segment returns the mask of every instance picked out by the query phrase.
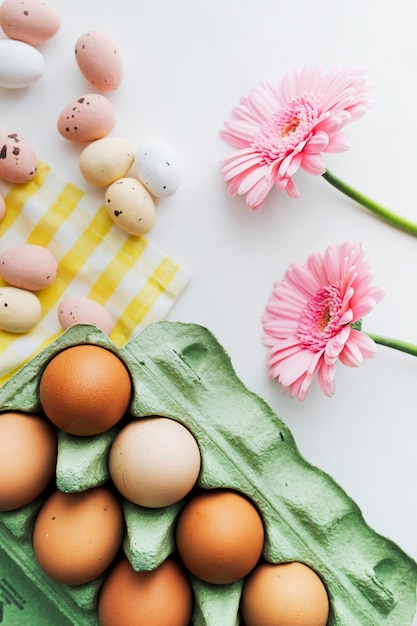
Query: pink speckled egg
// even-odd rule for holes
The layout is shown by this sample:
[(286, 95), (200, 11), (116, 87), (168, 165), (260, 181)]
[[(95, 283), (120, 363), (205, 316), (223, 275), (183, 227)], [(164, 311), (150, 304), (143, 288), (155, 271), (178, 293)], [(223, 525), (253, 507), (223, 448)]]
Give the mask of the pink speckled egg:
[(36, 173), (37, 169), (37, 158), (30, 144), (21, 136), (17, 133), (6, 129), (0, 129), (0, 178), (11, 183), (24, 183), (32, 180)]
[(56, 258), (49, 249), (39, 245), (24, 243), (7, 248), (0, 253), (0, 276), (9, 284), (13, 286), (31, 291), (37, 291), (45, 288), (52, 284), (56, 277), (58, 265)]
[(116, 114), (114, 106), (105, 96), (98, 94), (88, 94), (69, 103), (63, 110), (59, 116), (57, 125), (59, 133), (66, 139), (75, 142), (90, 142), (105, 137), (111, 132), (114, 127), (116, 119)]
[(58, 318), (61, 325), (64, 330), (76, 324), (91, 324), (96, 326), (108, 335), (111, 333), (114, 323), (111, 315), (107, 309), (97, 302), (91, 299), (84, 297), (67, 297), (61, 301), (58, 310)]
[(0, 25), (5, 35), (11, 39), (22, 41), (32, 45), (38, 45), (43, 43), (51, 38), (56, 34), (60, 27), (61, 22), (60, 17), (55, 8), (51, 6), (42, 0), (4, 0), (0, 7)]
[(123, 68), (121, 56), (117, 46), (109, 35), (103, 31), (93, 30), (85, 33), (79, 37), (75, 45), (75, 56), (77, 64), (81, 72), (88, 81), (95, 87), (103, 91), (112, 91), (118, 88), (121, 82), (123, 73)]

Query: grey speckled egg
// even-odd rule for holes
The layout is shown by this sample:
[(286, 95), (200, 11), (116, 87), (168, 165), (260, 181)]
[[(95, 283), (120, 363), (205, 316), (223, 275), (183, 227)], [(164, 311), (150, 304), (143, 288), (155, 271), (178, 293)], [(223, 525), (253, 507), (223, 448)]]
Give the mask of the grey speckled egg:
[(135, 158), (135, 171), (138, 178), (149, 191), (156, 197), (167, 197), (173, 195), (177, 190), (180, 180), (181, 173), (177, 156), (172, 147), (164, 141), (159, 139), (154, 139), (141, 143), (137, 148)]
[(105, 195), (105, 205), (109, 215), (116, 225), (126, 232), (133, 235), (143, 235), (147, 233), (152, 229), (155, 219), (155, 208), (153, 199), (146, 188), (142, 185), (140, 181), (130, 177), (125, 177), (114, 182), (107, 189)]

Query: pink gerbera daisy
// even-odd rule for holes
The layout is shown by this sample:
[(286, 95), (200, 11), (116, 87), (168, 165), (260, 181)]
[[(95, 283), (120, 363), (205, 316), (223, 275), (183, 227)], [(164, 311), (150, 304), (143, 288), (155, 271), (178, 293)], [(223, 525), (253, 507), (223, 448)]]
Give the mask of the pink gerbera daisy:
[(320, 387), (327, 396), (334, 394), (336, 364), (339, 359), (344, 365), (352, 367), (360, 365), (363, 359), (373, 357), (376, 351), (376, 344), (369, 336), (358, 329), (361, 319), (384, 297), (384, 289), (371, 285), (373, 274), (370, 264), (364, 259), (365, 251), (357, 244), (348, 242), (328, 247), (323, 256), (315, 253), (308, 258), (306, 265), (294, 264), (289, 267), (283, 280), (276, 282), (262, 319), (264, 334), (263, 341), (269, 348), (269, 375), (281, 384), (284, 392), (289, 389), (291, 396), (304, 399), (316, 373)]
[(350, 67), (346, 68), (336, 67), (326, 72), (318, 65), (308, 65), (286, 75), (278, 86), (265, 82), (250, 92), (233, 111), (232, 118), (226, 123), (221, 133), (222, 140), (238, 149), (222, 161), (222, 173), (228, 184), (228, 190), (231, 195), (246, 195), (247, 206), (255, 211), (261, 207), (274, 184), (295, 199), (300, 195), (292, 178), (299, 168), (313, 175), (322, 175), (326, 170), (322, 152), (339, 152), (349, 149), (349, 141), (341, 131), (344, 126), (362, 116), (370, 105), (368, 97), (370, 85), (362, 70)]

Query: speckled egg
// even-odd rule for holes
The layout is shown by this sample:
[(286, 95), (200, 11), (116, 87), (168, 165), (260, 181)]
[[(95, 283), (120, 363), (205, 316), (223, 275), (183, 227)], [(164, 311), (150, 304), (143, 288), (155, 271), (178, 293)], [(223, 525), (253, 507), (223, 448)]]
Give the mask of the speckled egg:
[(164, 141), (157, 139), (153, 139), (142, 143), (137, 148), (135, 159), (135, 167), (136, 173), (139, 179), (148, 190), (156, 197), (167, 197), (175, 193), (178, 187), (180, 180), (180, 168), (176, 154), (170, 145)]
[(24, 333), (29, 331), (37, 325), (41, 318), (42, 311), (40, 302), (36, 295), (29, 291), (10, 286), (0, 287), (0, 329), (15, 333)]
[(12, 89), (17, 89), (27, 87), (39, 80), (43, 74), (44, 70), (44, 59), (41, 53), (34, 47), (24, 42), (7, 39), (2, 39), (0, 42), (0, 87)]
[(80, 70), (83, 75), (94, 87), (103, 91), (112, 91), (118, 88), (121, 82), (123, 73), (123, 68), (122, 59), (118, 47), (109, 34), (99, 30), (91, 30), (81, 35), (76, 42), (75, 47), (75, 59)]
[(113, 319), (109, 311), (99, 303), (91, 299), (84, 297), (67, 297), (60, 302), (58, 309), (58, 318), (61, 325), (64, 330), (76, 324), (85, 323), (95, 325), (109, 335), (113, 327), (114, 323)]
[(82, 174), (86, 181), (92, 185), (99, 187), (106, 187), (117, 180), (126, 176), (134, 163), (135, 147), (126, 139), (115, 137), (105, 137), (89, 144), (81, 153), (79, 159), (79, 167)]
[(108, 135), (114, 127), (116, 120), (116, 114), (114, 106), (105, 96), (98, 94), (88, 94), (69, 103), (63, 110), (59, 116), (57, 125), (59, 133), (66, 139), (75, 142), (81, 143), (94, 141), (102, 138)]
[(60, 17), (55, 8), (42, 0), (3, 0), (0, 9), (0, 25), (5, 35), (11, 39), (18, 40), (33, 45), (38, 45), (43, 43), (51, 38), (56, 34), (60, 27), (61, 22)]
[(116, 225), (126, 232), (133, 235), (143, 235), (147, 233), (152, 229), (155, 219), (155, 208), (153, 199), (145, 187), (138, 180), (129, 177), (125, 177), (113, 183), (107, 189), (105, 195), (105, 205), (109, 215)]
[(11, 183), (24, 183), (32, 180), (36, 173), (38, 160), (35, 153), (29, 143), (20, 135), (16, 132), (4, 129), (0, 129), (0, 178)]
[(13, 286), (32, 291), (42, 290), (52, 284), (56, 277), (58, 265), (57, 261), (52, 252), (43, 246), (25, 243), (13, 246), (4, 250), (0, 254), (0, 276), (8, 283)]

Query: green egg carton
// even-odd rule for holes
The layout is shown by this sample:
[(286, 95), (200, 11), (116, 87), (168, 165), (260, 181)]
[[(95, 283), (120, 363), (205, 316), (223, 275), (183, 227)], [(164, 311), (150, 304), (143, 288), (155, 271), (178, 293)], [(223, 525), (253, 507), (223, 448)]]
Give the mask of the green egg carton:
[[(245, 387), (234, 371), (229, 356), (209, 331), (199, 325), (158, 321), (120, 349), (97, 328), (85, 324), (72, 327), (21, 369), (0, 390), (0, 410), (40, 411), (38, 388), (41, 373), (49, 360), (66, 347), (87, 343), (99, 345), (113, 351), (125, 362), (132, 376), (134, 391), (129, 412), (132, 418), (159, 415), (175, 419), (191, 430), (199, 445), (203, 461), (197, 486), (206, 489), (227, 487), (242, 492), (254, 502), (262, 516), (265, 528), (264, 558), (273, 563), (301, 561), (313, 568), (323, 580), (330, 599), (330, 612), (327, 626), (411, 626), (416, 609), (417, 564), (393, 542), (377, 533), (367, 525), (357, 505), (331, 477), (301, 456), (290, 430), (263, 400)], [(0, 619), (8, 626), (97, 626), (96, 604), (103, 577), (85, 585), (71, 587), (54, 583), (41, 572), (34, 559), (31, 542), (33, 524), (43, 497), (21, 509), (0, 514)], [(175, 524), (184, 502), (161, 509), (145, 509), (121, 498), (126, 524), (123, 549), (135, 570), (153, 570), (175, 550)], [(73, 493), (109, 482), (107, 462), (109, 449), (120, 426), (101, 435), (81, 438), (59, 433), (56, 481), (59, 489)], [(193, 626), (239, 626), (239, 607), (243, 581), (228, 585), (212, 585), (190, 576), (194, 595)]]

